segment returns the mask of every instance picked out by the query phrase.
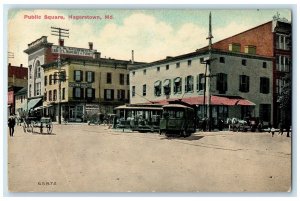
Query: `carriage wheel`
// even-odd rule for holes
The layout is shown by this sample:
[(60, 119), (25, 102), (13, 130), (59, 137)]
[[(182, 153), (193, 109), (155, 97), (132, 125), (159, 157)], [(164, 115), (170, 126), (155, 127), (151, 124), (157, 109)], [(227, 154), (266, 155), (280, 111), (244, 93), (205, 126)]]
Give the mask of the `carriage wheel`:
[(47, 133), (50, 134), (51, 134), (53, 129), (53, 125), (52, 124), (48, 124), (46, 125), (47, 129)]

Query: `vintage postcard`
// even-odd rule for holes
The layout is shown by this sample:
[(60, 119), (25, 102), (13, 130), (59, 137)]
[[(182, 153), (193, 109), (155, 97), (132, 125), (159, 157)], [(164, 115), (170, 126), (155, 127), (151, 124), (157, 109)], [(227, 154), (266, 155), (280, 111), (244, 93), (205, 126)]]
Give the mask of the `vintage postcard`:
[(15, 192), (178, 192), (282, 192), (287, 193), (292, 191), (292, 121), (291, 117), (292, 27), (292, 12), (288, 9), (261, 9), (211, 10), (198, 8), (188, 9), (163, 9), (56, 9), (9, 9), (8, 14), (7, 30), (8, 40), (8, 104), (7, 115), (8, 119), (7, 140), (8, 192)]

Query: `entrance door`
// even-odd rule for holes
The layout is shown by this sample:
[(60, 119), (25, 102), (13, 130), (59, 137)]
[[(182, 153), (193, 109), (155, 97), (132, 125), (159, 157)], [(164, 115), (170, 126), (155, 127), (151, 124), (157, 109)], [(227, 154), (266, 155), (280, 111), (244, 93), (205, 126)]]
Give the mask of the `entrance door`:
[(69, 115), (70, 121), (74, 121), (75, 119), (75, 115), (74, 108), (70, 108), (69, 111)]

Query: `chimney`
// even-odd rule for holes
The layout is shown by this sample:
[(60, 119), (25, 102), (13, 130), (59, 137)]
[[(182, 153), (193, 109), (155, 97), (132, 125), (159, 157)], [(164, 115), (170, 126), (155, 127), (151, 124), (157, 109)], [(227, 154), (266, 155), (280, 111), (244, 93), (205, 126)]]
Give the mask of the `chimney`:
[(23, 66), (23, 64), (20, 64), (21, 69)]
[(59, 46), (64, 46), (64, 39), (59, 39)]
[(88, 45), (89, 45), (89, 49), (92, 50), (93, 50), (93, 42), (89, 42)]
[(131, 63), (134, 64), (134, 50), (132, 50), (132, 58)]

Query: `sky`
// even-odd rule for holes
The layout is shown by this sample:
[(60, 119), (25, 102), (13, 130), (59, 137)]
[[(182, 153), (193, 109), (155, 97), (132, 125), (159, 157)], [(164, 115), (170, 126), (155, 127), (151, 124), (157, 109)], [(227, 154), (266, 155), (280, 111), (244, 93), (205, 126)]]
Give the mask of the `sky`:
[[(131, 60), (131, 49), (135, 52), (135, 61), (150, 62), (165, 58), (167, 56), (174, 56), (191, 52), (208, 44), (206, 38), (208, 35), (208, 20), (209, 12), (212, 12), (212, 25), (213, 43), (220, 40), (272, 20), (273, 16), (278, 12), (281, 18), (284, 17), (291, 22), (291, 11), (284, 9), (276, 9), (228, 10), (206, 10), (198, 9), (175, 9), (119, 10), (115, 9), (105, 10), (96, 9), (88, 10), (72, 9), (74, 10), (58, 10), (42, 9), (38, 10), (28, 9), (10, 9), (8, 13), (7, 31), (8, 39), (8, 52), (13, 52), (14, 58), (9, 58), (9, 62), (13, 65), (28, 65), (27, 55), (23, 52), (27, 47), (28, 44), (42, 36), (48, 36), (48, 41), (56, 45), (58, 40), (56, 36), (51, 35), (51, 26), (60, 27), (70, 30), (69, 38), (65, 38), (65, 46), (88, 48), (88, 42), (93, 42), (94, 48), (101, 53), (101, 57), (110, 57), (116, 59)], [(99, 16), (102, 20), (88, 19), (75, 20), (69, 18), (70, 15), (75, 16), (87, 15), (92, 16)], [(65, 19), (45, 19), (44, 15), (51, 16), (63, 16)], [(36, 19), (38, 15), (42, 19)], [(110, 16), (107, 20), (104, 16)]]

